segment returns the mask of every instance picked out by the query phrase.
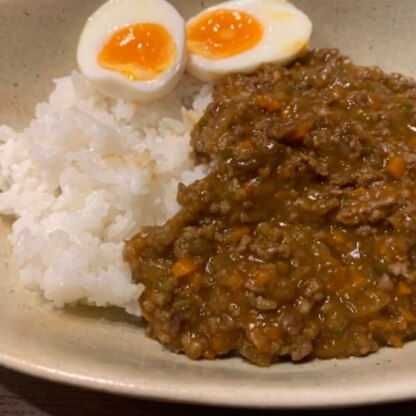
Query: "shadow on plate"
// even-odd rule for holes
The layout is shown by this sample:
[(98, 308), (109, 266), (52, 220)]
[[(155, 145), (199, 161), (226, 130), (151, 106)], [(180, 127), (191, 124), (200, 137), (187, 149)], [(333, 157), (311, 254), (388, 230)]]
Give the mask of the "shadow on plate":
[(111, 323), (120, 323), (135, 327), (136, 328), (145, 329), (145, 322), (143, 318), (131, 315), (119, 308), (115, 307), (100, 308), (83, 305), (78, 305), (76, 306), (66, 306), (63, 310), (64, 313), (71, 317), (84, 319), (98, 321), (96, 320), (105, 321)]

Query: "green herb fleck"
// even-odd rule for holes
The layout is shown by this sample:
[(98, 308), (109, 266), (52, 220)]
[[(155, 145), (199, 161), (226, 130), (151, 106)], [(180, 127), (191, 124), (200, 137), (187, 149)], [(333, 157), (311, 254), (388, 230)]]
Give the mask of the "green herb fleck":
[(186, 309), (190, 306), (191, 302), (189, 299), (180, 299), (172, 304), (173, 308), (174, 309), (178, 311)]
[(221, 149), (220, 154), (223, 160), (227, 160), (231, 158), (232, 158), (233, 154), (233, 150), (230, 148), (226, 148), (222, 150)]
[(388, 268), (388, 263), (387, 259), (382, 259), (375, 264), (373, 268), (378, 274), (382, 274), (386, 272)]
[(371, 92), (375, 91), (374, 85), (371, 82), (367, 81), (364, 84), (366, 89)]
[(361, 154), (365, 157), (371, 156), (373, 153), (373, 147), (372, 147), (368, 145), (363, 145), (361, 149)]
[(165, 292), (167, 289), (166, 285), (166, 281), (164, 280), (159, 280), (156, 284), (156, 290), (160, 292)]
[(413, 109), (413, 103), (410, 101), (402, 101), (400, 105), (402, 109), (406, 110), (408, 111)]

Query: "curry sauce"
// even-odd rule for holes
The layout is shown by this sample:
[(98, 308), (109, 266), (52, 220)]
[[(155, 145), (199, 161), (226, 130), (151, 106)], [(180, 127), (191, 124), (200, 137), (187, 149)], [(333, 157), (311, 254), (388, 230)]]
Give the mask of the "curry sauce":
[(400, 75), (386, 75), (378, 68), (358, 67), (336, 50), (317, 50), (311, 52), (288, 68), (266, 64), (250, 75), (234, 74), (217, 81), (212, 102), (192, 132), (192, 144), (198, 163), (212, 163), (212, 169), (205, 178), (178, 190), (179, 213), (162, 226), (143, 229), (125, 246), (124, 255), (131, 267), (134, 280), (145, 285), (140, 301), (143, 316), (148, 321), (148, 333), (176, 352), (183, 352), (194, 359), (238, 353), (257, 365), (266, 366), (282, 359), (329, 358), (367, 355), (384, 345), (398, 347), (416, 335), (416, 176), (416, 83)]

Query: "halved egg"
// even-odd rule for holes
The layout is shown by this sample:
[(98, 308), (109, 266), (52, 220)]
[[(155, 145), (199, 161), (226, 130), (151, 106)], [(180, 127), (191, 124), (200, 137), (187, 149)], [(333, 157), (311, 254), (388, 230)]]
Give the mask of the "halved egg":
[(187, 38), (188, 60), (187, 69), (189, 73), (204, 81), (211, 80), (226, 73), (241, 72), (245, 73), (253, 71), (259, 64), (272, 62), (286, 64), (293, 60), (307, 50), (312, 30), (312, 24), (309, 18), (301, 11), (285, 0), (236, 0), (222, 3), (206, 9), (187, 22)]
[(178, 83), (185, 67), (186, 53), (185, 49), (186, 37), (185, 24), (184, 20), (172, 5), (167, 1), (163, 0), (110, 0), (98, 9), (88, 20), (81, 35), (78, 46), (77, 55), (78, 64), (81, 71), (95, 86), (101, 92), (113, 98), (129, 100), (148, 101), (158, 99), (169, 93)]

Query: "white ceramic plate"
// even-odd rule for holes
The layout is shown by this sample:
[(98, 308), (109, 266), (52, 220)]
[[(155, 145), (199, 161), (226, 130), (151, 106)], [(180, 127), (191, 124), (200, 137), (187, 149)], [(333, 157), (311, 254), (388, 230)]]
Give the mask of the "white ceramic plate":
[[(4, 218), (0, 228), (0, 363), (11, 368), (49, 379), (116, 393), (149, 398), (199, 403), (257, 407), (301, 407), (347, 405), (416, 398), (416, 341), (399, 350), (385, 349), (378, 353), (362, 359), (319, 361), (301, 364), (280, 364), (267, 368), (258, 368), (237, 358), (195, 362), (166, 351), (157, 343), (145, 337), (141, 322), (115, 310), (97, 310), (86, 308), (71, 310), (56, 310), (37, 295), (21, 287), (12, 263), (7, 238), (10, 223)], [(69, 73), (75, 66), (74, 54), (77, 37), (86, 17), (102, 2), (97, 0), (0, 0), (0, 122), (22, 127), (31, 118), (35, 102), (45, 98), (52, 88), (51, 79)], [(413, 0), (304, 0), (297, 3), (311, 16), (315, 26), (313, 46), (336, 46), (360, 63), (381, 65), (384, 69), (398, 71), (409, 75), (416, 74), (415, 44), (416, 40), (416, 14)], [(173, 3), (186, 15), (198, 11), (202, 3), (208, 4), (216, 1), (177, 0)]]

